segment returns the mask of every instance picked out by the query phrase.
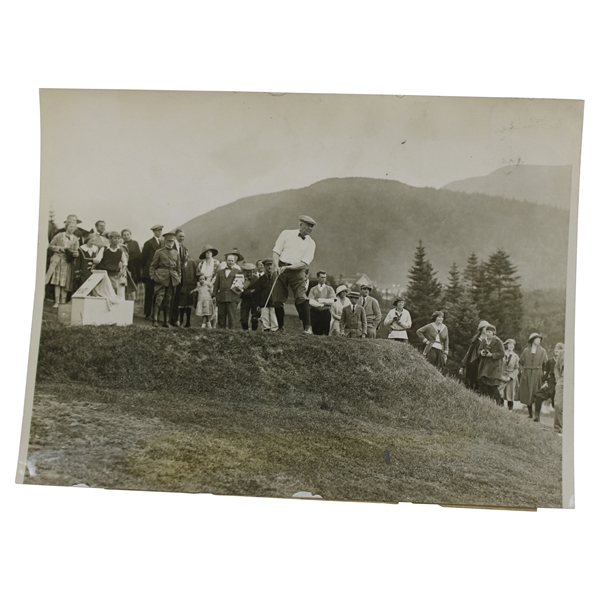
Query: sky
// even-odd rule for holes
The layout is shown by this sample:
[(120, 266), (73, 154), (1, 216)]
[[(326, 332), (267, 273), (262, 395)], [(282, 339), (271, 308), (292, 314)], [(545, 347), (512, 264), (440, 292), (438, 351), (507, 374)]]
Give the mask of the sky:
[(396, 180), (415, 186), (440, 187), (452, 181), (487, 174), (510, 163), (560, 165), (577, 162), (582, 103), (560, 100), (519, 100), (435, 97), (258, 93), (76, 90), (45, 89), (41, 91), (42, 165), (41, 188), (42, 214), (52, 208), (58, 224), (70, 213), (78, 214), (84, 228), (90, 228), (97, 219), (106, 220), (108, 229), (132, 228), (134, 238), (146, 239), (153, 224), (163, 224), (167, 231), (216, 207), (252, 195), (302, 187), (330, 177), (361, 176)]

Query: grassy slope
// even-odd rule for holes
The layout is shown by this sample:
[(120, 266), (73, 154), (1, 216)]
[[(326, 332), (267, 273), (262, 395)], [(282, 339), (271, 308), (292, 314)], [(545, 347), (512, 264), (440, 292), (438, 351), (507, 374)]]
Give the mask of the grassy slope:
[[(69, 328), (46, 324), (43, 328), (29, 457), (36, 467), (36, 475), (26, 482), (45, 484), (74, 484), (82, 481), (92, 486), (287, 497), (300, 490), (339, 500), (402, 501), (548, 507), (561, 504), (561, 449), (559, 439), (518, 415), (501, 410), (436, 372), (412, 348), (382, 340), (370, 341), (240, 332), (101, 327)], [(390, 464), (382, 455), (389, 451)]]

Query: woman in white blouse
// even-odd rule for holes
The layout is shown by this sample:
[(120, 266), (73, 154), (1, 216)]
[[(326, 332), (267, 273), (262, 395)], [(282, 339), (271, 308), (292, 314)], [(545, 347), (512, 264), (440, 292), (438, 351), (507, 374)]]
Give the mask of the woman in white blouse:
[(404, 298), (400, 296), (395, 299), (393, 303), (394, 308), (390, 310), (384, 320), (384, 325), (389, 326), (390, 329), (388, 339), (395, 340), (406, 343), (408, 342), (408, 337), (407, 330), (411, 328), (412, 324), (410, 313), (404, 308), (405, 300)]
[(331, 319), (330, 336), (337, 336), (341, 334), (340, 329), (340, 325), (341, 315), (344, 308), (352, 303), (350, 301), (347, 297), (348, 289), (346, 285), (341, 285), (336, 288), (336, 298), (330, 309), (331, 315)]

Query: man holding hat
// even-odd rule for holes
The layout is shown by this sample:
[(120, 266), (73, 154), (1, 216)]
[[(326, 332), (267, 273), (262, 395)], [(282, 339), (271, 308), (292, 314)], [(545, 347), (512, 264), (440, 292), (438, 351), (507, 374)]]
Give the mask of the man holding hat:
[(251, 331), (257, 331), (260, 316), (256, 306), (255, 299), (256, 292), (253, 284), (258, 281), (259, 277), (255, 273), (255, 265), (249, 262), (245, 262), (241, 267), (244, 275), (243, 290), (240, 295), (241, 299), (240, 311), (241, 325), (243, 330), (249, 330), (249, 326), (248, 322), (251, 313)]
[(140, 264), (142, 272), (142, 278), (145, 287), (144, 308), (144, 312), (146, 319), (152, 318), (154, 291), (154, 281), (150, 275), (150, 266), (157, 250), (164, 247), (164, 240), (162, 236), (163, 225), (154, 225), (151, 229), (153, 232), (153, 237), (144, 243), (140, 257)]
[(282, 231), (277, 240), (273, 249), (273, 271), (278, 278), (273, 291), (275, 311), (280, 332), (284, 330), (284, 305), (290, 291), (293, 295), (295, 304), (303, 324), (305, 333), (311, 333), (310, 309), (305, 284), (305, 271), (314, 258), (315, 248), (315, 241), (310, 237), (313, 227), (317, 224), (312, 218), (306, 215), (300, 215), (298, 229)]
[(169, 327), (170, 307), (173, 297), (175, 288), (181, 283), (181, 263), (179, 255), (174, 246), (175, 242), (175, 233), (168, 233), (164, 235), (164, 247), (157, 250), (155, 253), (149, 268), (149, 273), (150, 277), (154, 282), (154, 296), (152, 316), (153, 326), (158, 326), (158, 316), (161, 308), (163, 310), (164, 320), (164, 327)]
[(389, 326), (390, 331), (387, 339), (391, 339), (406, 343), (408, 342), (408, 337), (407, 330), (411, 328), (412, 324), (410, 313), (404, 308), (405, 300), (403, 297), (399, 296), (394, 300), (393, 304), (394, 308), (389, 311), (384, 321), (384, 325)]
[(378, 301), (369, 295), (373, 288), (368, 284), (363, 284), (360, 289), (360, 297), (358, 304), (364, 308), (368, 324), (367, 338), (376, 338), (376, 332), (382, 319), (382, 313)]
[(273, 262), (270, 258), (262, 261), (265, 269), (264, 274), (258, 277), (256, 281), (252, 283), (252, 287), (255, 291), (255, 300), (256, 310), (260, 316), (260, 320), (263, 332), (273, 332), (278, 330), (278, 323), (273, 304), (272, 291), (275, 280), (273, 272)]
[(351, 303), (343, 309), (340, 322), (341, 335), (351, 338), (365, 338), (367, 335), (367, 318), (363, 307), (357, 304), (360, 297), (360, 293), (352, 291), (347, 295)]

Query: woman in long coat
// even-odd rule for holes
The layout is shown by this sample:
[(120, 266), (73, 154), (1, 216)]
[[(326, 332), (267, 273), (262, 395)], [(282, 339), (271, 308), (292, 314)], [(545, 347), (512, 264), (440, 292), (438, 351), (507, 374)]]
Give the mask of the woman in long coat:
[(507, 339), (504, 344), (505, 354), (503, 362), (502, 381), (498, 388), (501, 395), (501, 406), (506, 400), (509, 410), (513, 410), (513, 402), (518, 398), (518, 392), (519, 357), (514, 351), (516, 344), (515, 339)]
[(486, 320), (482, 320), (478, 325), (478, 329), (476, 335), (472, 338), (467, 352), (462, 361), (459, 374), (464, 377), (464, 382), (469, 389), (476, 390), (478, 386), (478, 377), (479, 361), (478, 350), (481, 342), (485, 337), (485, 333), (486, 327), (490, 325)]
[(74, 270), (73, 265), (78, 255), (79, 241), (77, 237), (74, 233), (77, 227), (76, 223), (72, 221), (66, 221), (66, 232), (60, 232), (55, 235), (51, 241), (49, 248), (52, 254), (49, 266), (45, 279), (45, 285), (50, 284), (54, 286), (55, 292), (55, 309), (61, 303), (66, 303), (66, 299), (67, 293), (73, 291), (73, 286)]
[(448, 329), (443, 323), (444, 313), (440, 311), (435, 311), (432, 316), (433, 321), (417, 330), (417, 334), (420, 340), (426, 344), (423, 352), (426, 359), (440, 370), (444, 368), (449, 350), (449, 340)]
[(543, 380), (543, 369), (548, 357), (546, 350), (540, 344), (542, 336), (537, 333), (533, 333), (529, 336), (528, 343), (528, 347), (524, 349), (520, 357), (520, 384), (518, 396), (519, 401), (528, 407), (529, 418), (533, 418), (533, 414), (534, 394), (541, 388)]

